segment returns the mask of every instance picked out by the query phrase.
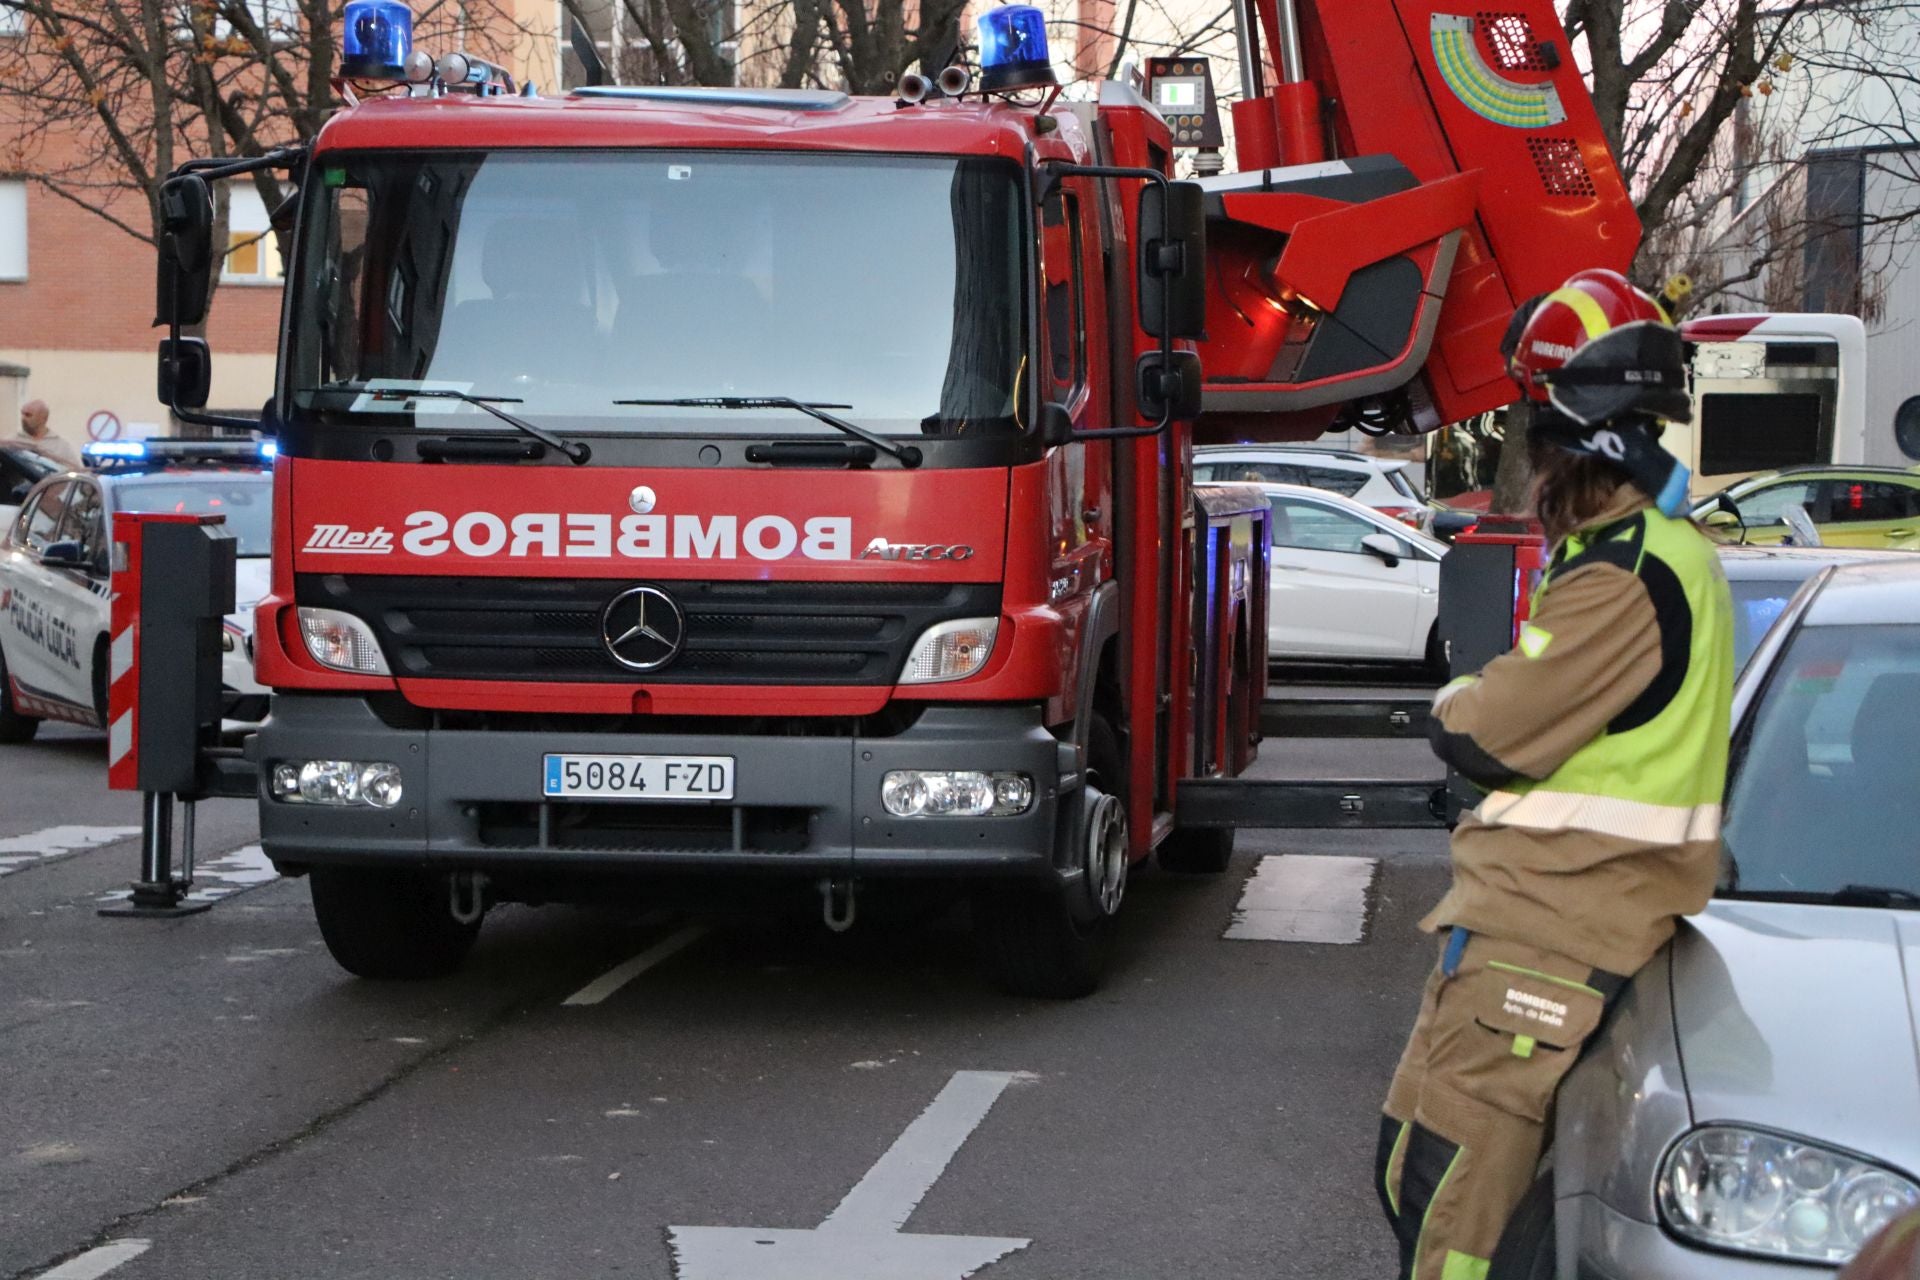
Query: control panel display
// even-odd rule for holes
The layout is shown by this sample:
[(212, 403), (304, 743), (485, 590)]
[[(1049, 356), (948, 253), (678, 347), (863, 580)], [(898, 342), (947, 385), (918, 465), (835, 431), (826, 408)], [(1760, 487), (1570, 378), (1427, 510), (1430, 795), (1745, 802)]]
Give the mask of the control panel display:
[(1219, 111), (1214, 94), (1209, 64), (1205, 58), (1181, 57), (1177, 58), (1149, 58), (1147, 69), (1147, 96), (1168, 124), (1175, 147), (1202, 148), (1219, 148), (1223, 141)]

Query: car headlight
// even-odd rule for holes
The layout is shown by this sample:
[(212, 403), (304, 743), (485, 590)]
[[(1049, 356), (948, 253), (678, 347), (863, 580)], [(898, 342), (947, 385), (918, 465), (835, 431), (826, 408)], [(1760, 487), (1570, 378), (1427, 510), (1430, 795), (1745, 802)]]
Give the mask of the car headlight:
[(362, 620), (349, 613), (325, 608), (302, 607), (298, 609), (300, 628), (308, 651), (315, 661), (332, 669), (363, 674), (386, 675), (389, 669), (371, 628)]
[(1663, 1160), (1656, 1197), (1667, 1230), (1686, 1242), (1766, 1257), (1833, 1264), (1847, 1262), (1885, 1224), (1920, 1203), (1920, 1187), (1907, 1178), (1851, 1154), (1794, 1137), (1728, 1125), (1709, 1125), (1694, 1130), (1680, 1139)]
[(971, 676), (983, 668), (991, 654), (997, 634), (999, 618), (956, 619), (930, 627), (916, 641), (909, 654), (900, 682), (906, 684), (951, 681)]

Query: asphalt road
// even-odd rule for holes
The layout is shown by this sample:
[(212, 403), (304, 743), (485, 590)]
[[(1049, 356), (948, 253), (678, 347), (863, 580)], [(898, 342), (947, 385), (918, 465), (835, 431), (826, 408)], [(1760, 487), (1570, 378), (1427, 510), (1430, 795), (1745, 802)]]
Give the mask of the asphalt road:
[[(1099, 995), (1073, 1004), (1008, 999), (981, 983), (958, 918), (883, 914), (836, 938), (806, 913), (686, 916), (519, 907), (495, 911), (465, 972), (439, 984), (377, 986), (346, 977), (324, 953), (301, 882), (272, 879), (244, 849), (255, 834), (249, 805), (202, 806), (202, 887), (221, 896), (207, 913), (170, 922), (100, 918), (94, 908), (135, 873), (134, 798), (105, 791), (101, 736), (53, 729), (31, 746), (0, 748), (0, 1275), (180, 1279), (623, 1277), (934, 1280), (982, 1263), (986, 1279), (1190, 1276), (1383, 1280), (1393, 1268), (1370, 1182), (1376, 1115), (1430, 952), (1413, 924), (1444, 886), (1440, 832), (1244, 832), (1230, 873), (1203, 880), (1143, 874), (1131, 888), (1117, 967)], [(1223, 939), (1244, 886), (1263, 856), (1374, 858), (1358, 945)], [(1269, 743), (1262, 773), (1431, 777), (1423, 743)], [(636, 956), (643, 970), (596, 1003), (562, 1003)], [(745, 1252), (730, 1271), (713, 1250)]]

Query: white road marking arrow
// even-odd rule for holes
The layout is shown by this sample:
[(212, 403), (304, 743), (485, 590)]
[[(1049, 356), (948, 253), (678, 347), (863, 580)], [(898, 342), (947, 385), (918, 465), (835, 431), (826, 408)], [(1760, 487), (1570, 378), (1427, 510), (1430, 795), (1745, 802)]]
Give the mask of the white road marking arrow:
[(1027, 1239), (902, 1233), (901, 1228), (1008, 1084), (1022, 1077), (1020, 1073), (967, 1071), (957, 1072), (925, 1111), (916, 1118), (819, 1227), (811, 1230), (673, 1226), (669, 1228), (679, 1280), (961, 1280), (1030, 1243)]

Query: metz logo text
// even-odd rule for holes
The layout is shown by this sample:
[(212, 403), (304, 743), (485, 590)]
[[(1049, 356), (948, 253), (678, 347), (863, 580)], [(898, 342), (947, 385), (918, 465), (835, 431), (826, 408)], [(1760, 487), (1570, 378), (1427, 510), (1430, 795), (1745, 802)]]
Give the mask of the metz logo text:
[(357, 531), (344, 524), (322, 524), (314, 527), (303, 549), (307, 551), (322, 551), (332, 554), (386, 555), (392, 551), (393, 535), (382, 526), (366, 531)]

